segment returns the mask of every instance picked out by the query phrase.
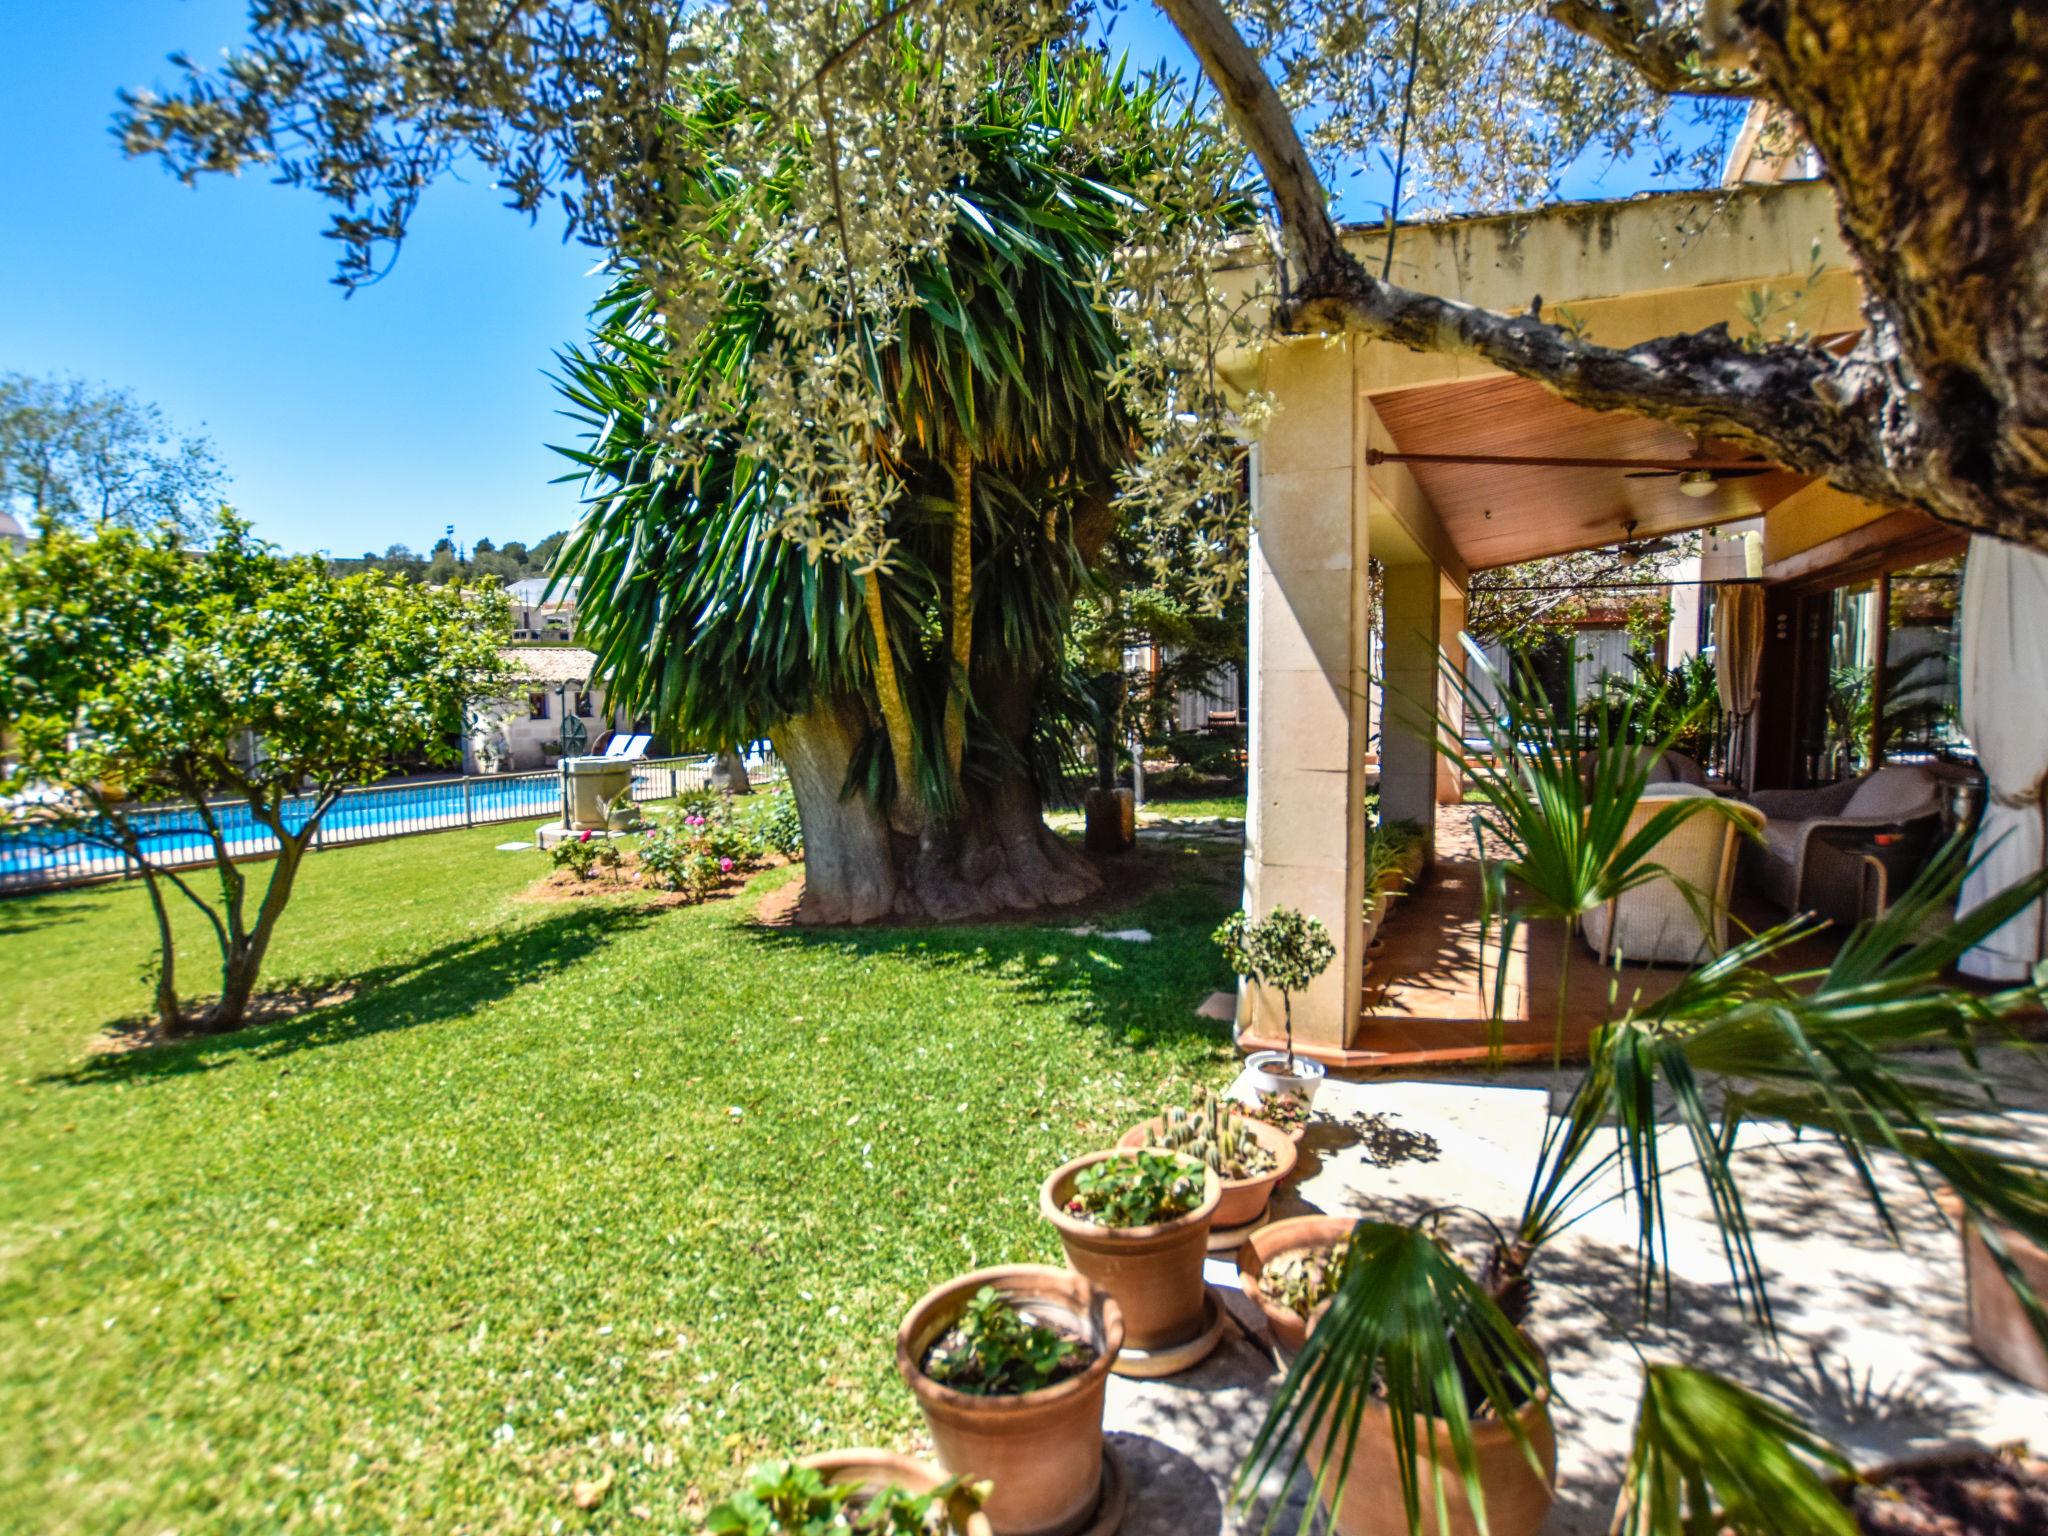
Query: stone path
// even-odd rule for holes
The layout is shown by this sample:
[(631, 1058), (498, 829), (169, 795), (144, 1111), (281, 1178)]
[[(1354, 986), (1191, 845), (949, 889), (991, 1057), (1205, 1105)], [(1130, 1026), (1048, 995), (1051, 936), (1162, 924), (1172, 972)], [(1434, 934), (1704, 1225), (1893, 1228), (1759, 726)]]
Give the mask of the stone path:
[[(1882, 1170), (1902, 1231), (1901, 1247), (1888, 1245), (1853, 1177), (1828, 1145), (1814, 1141), (1765, 1149), (1760, 1145), (1744, 1187), (1778, 1317), (1779, 1350), (1742, 1324), (1699, 1181), (1686, 1173), (1668, 1179), (1674, 1283), (1670, 1310), (1640, 1311), (1635, 1299), (1634, 1210), (1611, 1202), (1543, 1253), (1533, 1333), (1549, 1357), (1559, 1392), (1560, 1489), (1547, 1536), (1605, 1536), (1632, 1429), (1642, 1356), (1711, 1366), (1784, 1403), (1870, 1464), (1961, 1441), (2048, 1443), (2048, 1398), (1989, 1370), (1971, 1351), (1965, 1334), (1958, 1244), (1901, 1165)], [(1494, 1078), (1326, 1083), (1304, 1151), (1305, 1176), (1283, 1195), (1278, 1214), (1396, 1215), (1446, 1203), (1474, 1207), (1505, 1225), (1518, 1216), (1549, 1098), (1548, 1073), (1522, 1071)], [(1277, 1368), (1255, 1331), (1258, 1316), (1236, 1291), (1234, 1264), (1213, 1262), (1210, 1279), (1245, 1328), (1199, 1368), (1166, 1382), (1111, 1381), (1107, 1427), (1134, 1485), (1124, 1536), (1201, 1536), (1260, 1524), (1228, 1514), (1227, 1490), (1258, 1426)], [(2048, 1150), (2048, 1102), (2016, 1093)], [(1689, 1162), (1689, 1149), (1675, 1138), (1665, 1146), (1669, 1164)]]

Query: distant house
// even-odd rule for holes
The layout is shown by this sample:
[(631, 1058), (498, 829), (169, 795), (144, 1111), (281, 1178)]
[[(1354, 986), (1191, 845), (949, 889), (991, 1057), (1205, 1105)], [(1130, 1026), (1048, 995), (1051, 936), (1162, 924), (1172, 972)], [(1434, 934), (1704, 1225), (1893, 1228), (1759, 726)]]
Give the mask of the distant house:
[(507, 696), (475, 705), (464, 743), (465, 773), (504, 773), (553, 767), (566, 750), (572, 755), (594, 750), (606, 734), (629, 723), (611, 707), (603, 690), (591, 681), (597, 663), (593, 652), (573, 646), (513, 644), (499, 652), (513, 672), (513, 690)]
[(29, 542), (28, 536), (19, 520), (3, 509), (0, 509), (0, 548), (16, 552), (26, 549)]
[(509, 583), (506, 588), (510, 602), (514, 641), (546, 641), (565, 642), (573, 640), (579, 582), (573, 578), (555, 580), (545, 577), (529, 577)]

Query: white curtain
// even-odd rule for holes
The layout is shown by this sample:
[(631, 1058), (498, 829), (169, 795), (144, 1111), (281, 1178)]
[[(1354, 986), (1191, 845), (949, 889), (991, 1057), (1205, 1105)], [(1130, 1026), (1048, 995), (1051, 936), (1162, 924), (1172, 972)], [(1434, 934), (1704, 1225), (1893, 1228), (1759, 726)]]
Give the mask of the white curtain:
[(1750, 783), (1750, 717), (1754, 709), (1764, 637), (1764, 595), (1760, 586), (1724, 584), (1718, 588), (1714, 625), (1717, 687), (1723, 710), (1729, 722), (1731, 739), (1728, 777), (1746, 786)]
[[(1961, 660), (1963, 725), (1989, 781), (1989, 798), (1972, 853), (1984, 862), (1962, 887), (1957, 910), (1963, 914), (2042, 867), (2044, 855), (2044, 792), (2048, 792), (2048, 555), (1978, 535), (1972, 539), (1963, 582)], [(1997, 982), (2023, 979), (2042, 956), (2045, 915), (2037, 902), (1962, 957), (1961, 970)]]

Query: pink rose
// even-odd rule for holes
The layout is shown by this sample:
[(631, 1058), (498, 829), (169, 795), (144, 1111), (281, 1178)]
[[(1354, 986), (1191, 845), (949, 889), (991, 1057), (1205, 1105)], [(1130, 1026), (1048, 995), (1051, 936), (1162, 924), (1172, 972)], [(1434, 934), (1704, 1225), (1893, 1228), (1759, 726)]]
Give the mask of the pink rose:
[(733, 860), (729, 857), (722, 857), (719, 861), (719, 867), (722, 873), (730, 873), (734, 867)]
[(584, 829), (581, 833), (579, 841), (586, 843), (591, 840), (592, 832), (590, 829)]

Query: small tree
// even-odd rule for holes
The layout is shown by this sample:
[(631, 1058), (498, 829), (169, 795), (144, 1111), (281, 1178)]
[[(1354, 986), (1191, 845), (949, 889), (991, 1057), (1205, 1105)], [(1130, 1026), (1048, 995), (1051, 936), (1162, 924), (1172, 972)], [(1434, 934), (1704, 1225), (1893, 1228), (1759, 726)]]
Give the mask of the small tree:
[[(268, 946), (318, 826), (345, 786), (378, 777), (403, 753), (451, 761), (466, 704), (502, 691), (503, 593), (459, 587), (423, 588), (375, 573), (335, 578), (315, 556), (286, 557), (252, 537), (246, 523), (225, 512), (213, 547), (194, 553), (170, 528), (147, 536), (113, 528), (94, 538), (55, 528), (16, 558), (0, 562), (0, 716), (12, 730), (17, 757), (3, 787), (40, 789), (8, 816), (121, 853), (140, 873), (153, 905), (161, 951), (155, 1010), (166, 1033), (227, 1031), (241, 1025)], [(175, 892), (204, 914), (220, 947), (220, 997), (188, 1022), (178, 1000), (170, 906)], [(249, 879), (231, 844), (254, 831), (276, 845), (276, 857), (252, 914)], [(203, 895), (188, 856), (190, 831), (201, 835), (220, 891), (217, 901)], [(181, 805), (180, 837), (166, 849), (160, 807)]]
[(1306, 989), (1332, 963), (1336, 949), (1323, 923), (1295, 909), (1275, 908), (1264, 920), (1252, 921), (1243, 909), (1231, 914), (1213, 936), (1235, 973), (1280, 991), (1283, 1001), (1286, 1065), (1290, 1074), (1297, 1070), (1292, 1044), (1291, 991)]

